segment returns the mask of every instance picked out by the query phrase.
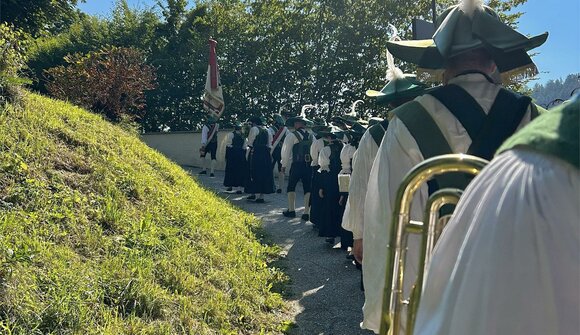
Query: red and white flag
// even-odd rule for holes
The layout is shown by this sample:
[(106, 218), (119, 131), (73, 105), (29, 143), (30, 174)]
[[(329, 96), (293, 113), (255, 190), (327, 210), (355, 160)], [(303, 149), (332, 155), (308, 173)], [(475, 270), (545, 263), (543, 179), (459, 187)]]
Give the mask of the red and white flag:
[(209, 43), (210, 50), (209, 57), (209, 62), (205, 90), (203, 97), (203, 101), (204, 109), (212, 116), (219, 119), (225, 108), (222, 88), (220, 80), (219, 69), (217, 63), (216, 48), (217, 42), (210, 38)]

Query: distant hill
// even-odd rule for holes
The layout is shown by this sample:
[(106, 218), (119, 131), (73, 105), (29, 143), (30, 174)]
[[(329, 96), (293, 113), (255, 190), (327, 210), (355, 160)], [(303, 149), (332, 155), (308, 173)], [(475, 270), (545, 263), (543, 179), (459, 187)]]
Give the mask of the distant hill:
[[(580, 87), (580, 72), (575, 74), (570, 74), (564, 79), (551, 80), (542, 85), (536, 84), (532, 89), (532, 96), (536, 101), (536, 103), (545, 107), (553, 101), (557, 99), (568, 100), (573, 90)], [(580, 88), (575, 92), (580, 94)]]
[(141, 142), (137, 136), (105, 121), (100, 117), (66, 103), (27, 93), (23, 109), (8, 107), (0, 111), (0, 334), (280, 334), (284, 307), (282, 297), (269, 289), (283, 278), (282, 273), (266, 265), (277, 255), (277, 250), (260, 243), (254, 233), (259, 227), (258, 220), (201, 187), (184, 170)]

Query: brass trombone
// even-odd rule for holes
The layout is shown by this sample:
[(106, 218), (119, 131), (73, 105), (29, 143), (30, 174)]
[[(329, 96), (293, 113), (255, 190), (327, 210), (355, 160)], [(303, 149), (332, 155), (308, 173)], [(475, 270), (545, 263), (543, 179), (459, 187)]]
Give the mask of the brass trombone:
[[(423, 222), (414, 221), (410, 219), (411, 202), (416, 192), (424, 184), (435, 176), (455, 172), (477, 175), (487, 165), (488, 161), (474, 156), (459, 154), (451, 154), (434, 157), (426, 160), (414, 167), (405, 177), (398, 190), (394, 208), (388, 250), (386, 273), (387, 279), (384, 292), (380, 329), (380, 335), (390, 334), (397, 335), (401, 332), (401, 320), (404, 305), (408, 305), (406, 334), (412, 334), (415, 319), (421, 295), (425, 268), (429, 263), (434, 246), (443, 228), (439, 214), (441, 208), (447, 204), (457, 204), (463, 190), (457, 189), (445, 188), (433, 193), (427, 203)], [(421, 251), (417, 279), (408, 301), (404, 300), (403, 291), (407, 239), (409, 234), (422, 234)]]

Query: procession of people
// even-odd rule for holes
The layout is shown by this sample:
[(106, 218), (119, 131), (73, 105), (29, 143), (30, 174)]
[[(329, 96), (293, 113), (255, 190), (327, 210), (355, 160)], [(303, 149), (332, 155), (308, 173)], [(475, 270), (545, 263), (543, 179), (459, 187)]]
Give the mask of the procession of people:
[[(450, 187), (465, 190), (425, 269), (422, 297), (415, 323), (407, 323), (407, 313), (398, 319), (400, 334), (577, 334), (580, 303), (579, 148), (579, 98), (573, 98), (554, 110), (546, 111), (529, 98), (504, 87), (515, 80), (536, 75), (538, 70), (527, 52), (545, 43), (548, 33), (527, 37), (501, 21), (498, 14), (480, 2), (464, 0), (443, 12), (436, 20), (437, 30), (430, 40), (402, 40), (397, 37), (388, 41), (388, 81), (381, 91), (370, 90), (365, 93), (379, 105), (389, 107), (389, 113), (383, 118), (364, 119), (355, 113), (343, 113), (327, 120), (312, 122), (303, 115), (274, 115), (269, 130), (261, 117), (250, 118), (251, 128), (246, 140), (235, 129), (227, 139), (226, 174), (224, 184), (229, 189), (244, 186), (249, 200), (264, 203), (263, 194), (286, 193), (288, 206), (280, 215), (296, 218), (296, 185), (301, 183), (304, 194), (302, 220), (311, 222), (325, 242), (335, 246), (338, 239), (347, 256), (360, 268), (365, 298), (361, 323), (361, 328), (380, 333), (382, 324), (393, 322), (385, 313), (388, 265), (387, 252), (392, 247), (390, 239), (397, 192), (406, 175), (416, 166), (428, 159), (448, 154), (469, 154), (492, 162), (473, 180), (462, 178), (434, 179), (420, 187), (412, 202), (409, 219), (422, 222), (427, 200), (438, 190)], [(407, 271), (401, 294), (408, 297), (417, 280), (421, 247), (420, 236), (411, 236), (406, 242)], [(218, 126), (204, 126), (203, 153), (212, 153), (212, 133)], [(396, 59), (417, 65), (417, 74), (405, 74), (394, 64)]]

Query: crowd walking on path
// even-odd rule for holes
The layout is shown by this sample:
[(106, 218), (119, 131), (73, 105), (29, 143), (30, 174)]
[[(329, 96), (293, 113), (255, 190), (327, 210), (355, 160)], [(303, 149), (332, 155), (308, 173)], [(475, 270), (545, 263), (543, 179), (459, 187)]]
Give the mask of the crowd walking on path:
[[(247, 201), (266, 203), (264, 196), (283, 192), (286, 174), (287, 208), (277, 215), (310, 223), (328, 245), (342, 249), (355, 268), (360, 270), (360, 289), (365, 291), (361, 318), (349, 322), (378, 334), (506, 334), (571, 334), (579, 332), (580, 286), (579, 165), (579, 98), (573, 98), (554, 110), (546, 111), (528, 97), (504, 88), (514, 80), (531, 76), (539, 72), (527, 52), (545, 43), (548, 33), (527, 37), (502, 22), (497, 13), (479, 1), (464, 0), (441, 13), (436, 22), (437, 29), (430, 40), (403, 41), (395, 34), (387, 43), (388, 81), (381, 91), (368, 90), (366, 94), (390, 110), (383, 118), (365, 116), (354, 111), (326, 120), (309, 120), (304, 112), (273, 115), (269, 129), (261, 116), (250, 117), (247, 140), (236, 147), (246, 149), (246, 162), (227, 163), (244, 166)], [(423, 164), (441, 161), (445, 158), (479, 163), (482, 167), (470, 170), (475, 178), (457, 174), (442, 176), (431, 173), (424, 183), (412, 187), (411, 203), (402, 204), (407, 180)], [(459, 200), (437, 209), (433, 235), (440, 239), (427, 247), (422, 237), (431, 238), (424, 215), (426, 204), (448, 190), (457, 190)], [(395, 64), (395, 58), (417, 65), (417, 74), (405, 74)], [(296, 200), (298, 183), (303, 192), (303, 214), (297, 215)], [(427, 232), (403, 237), (409, 230)], [(229, 169), (224, 179), (230, 180), (233, 172)], [(274, 180), (275, 168), (279, 177), (277, 187)], [(212, 142), (204, 136), (206, 150)], [(408, 207), (407, 213), (398, 212), (404, 206)], [(230, 191), (234, 184), (223, 183)]]

